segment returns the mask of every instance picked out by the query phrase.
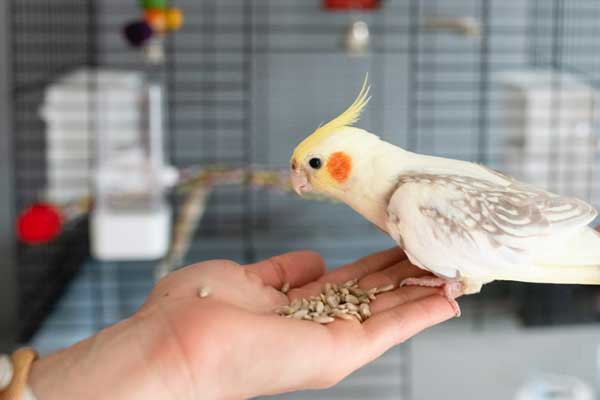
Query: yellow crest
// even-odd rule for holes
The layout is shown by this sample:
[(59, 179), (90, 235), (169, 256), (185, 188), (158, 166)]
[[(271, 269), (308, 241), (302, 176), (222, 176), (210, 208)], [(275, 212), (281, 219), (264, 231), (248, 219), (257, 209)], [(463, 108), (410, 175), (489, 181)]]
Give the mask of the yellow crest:
[(341, 114), (332, 120), (316, 129), (313, 133), (301, 142), (296, 148), (292, 158), (296, 158), (298, 162), (302, 162), (302, 158), (307, 154), (314, 145), (328, 136), (334, 131), (340, 128), (350, 126), (358, 121), (363, 110), (371, 98), (368, 96), (370, 87), (368, 84), (368, 73), (365, 77), (362, 87), (358, 95), (352, 104)]

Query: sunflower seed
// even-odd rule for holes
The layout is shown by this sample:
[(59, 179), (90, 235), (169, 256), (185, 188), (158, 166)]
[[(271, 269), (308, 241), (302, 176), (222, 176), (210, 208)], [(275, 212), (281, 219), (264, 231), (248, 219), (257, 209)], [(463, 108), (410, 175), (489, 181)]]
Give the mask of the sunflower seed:
[(357, 311), (359, 309), (356, 305), (351, 303), (346, 303), (348, 304), (345, 304), (347, 310), (352, 311)]
[(355, 304), (359, 304), (359, 302), (358, 298), (353, 295), (347, 294), (344, 299), (347, 303)]
[(379, 288), (378, 289), (376, 292), (377, 293), (382, 293), (393, 290), (395, 287), (395, 285), (391, 284), (389, 284)]
[(327, 298), (327, 302), (330, 306), (335, 308), (336, 307), (339, 305), (339, 300), (337, 296), (328, 296)]
[(335, 318), (328, 316), (320, 316), (315, 318), (314, 317), (313, 321), (322, 324), (327, 324), (332, 322), (336, 319)]
[(362, 296), (366, 293), (361, 289), (356, 287), (352, 287), (349, 289), (352, 294), (358, 297)]
[(278, 314), (283, 315), (289, 314), (291, 310), (291, 307), (289, 306), (282, 306), (280, 307), (279, 307), (275, 310)]
[(349, 312), (349, 314), (355, 317), (360, 321), (358, 322), (362, 322), (363, 320), (363, 319), (359, 312), (354, 311), (350, 311), (352, 312)]
[(316, 307), (315, 308), (316, 312), (320, 314), (321, 313), (324, 311), (324, 304), (320, 301), (316, 303)]
[(370, 307), (366, 304), (365, 305), (364, 303), (360, 305), (360, 313), (364, 319), (366, 319), (370, 317), (371, 315)]
[(344, 312), (337, 310), (333, 312), (333, 316), (346, 320), (352, 320), (355, 318), (350, 315)]
[(287, 282), (284, 282), (282, 286), (280, 291), (285, 294), (287, 294), (290, 288), (290, 283), (286, 281)]
[(290, 305), (290, 313), (293, 313), (300, 309), (302, 305), (302, 303), (300, 299), (295, 299)]
[(199, 288), (198, 289), (197, 293), (199, 298), (205, 298), (210, 295), (211, 291), (209, 287), (204, 286)]
[(350, 294), (350, 292), (348, 288), (345, 287), (340, 290), (341, 294), (346, 295)]
[(305, 317), (308, 313), (308, 310), (306, 309), (301, 309), (293, 313), (292, 318), (297, 319), (301, 319)]

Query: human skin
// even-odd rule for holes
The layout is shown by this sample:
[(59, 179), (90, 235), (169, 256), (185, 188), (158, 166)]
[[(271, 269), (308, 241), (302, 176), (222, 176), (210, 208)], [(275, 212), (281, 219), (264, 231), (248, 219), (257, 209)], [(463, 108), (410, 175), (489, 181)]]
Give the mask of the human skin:
[[(142, 307), (132, 316), (75, 345), (37, 360), (32, 367), (29, 384), (40, 400), (99, 399), (240, 399), (304, 389), (315, 389), (331, 387), (355, 370), (421, 331), (454, 316), (454, 310), (438, 289), (421, 287), (403, 287), (379, 295), (371, 304), (372, 317), (360, 325), (358, 321), (338, 320), (327, 325), (281, 317), (272, 312), (276, 307), (288, 304), (294, 299), (318, 294), (325, 282), (340, 283), (357, 278), (362, 288), (380, 287), (391, 283), (396, 285), (405, 278), (423, 276), (428, 273), (410, 265), (401, 249), (396, 248), (374, 254), (327, 273), (323, 260), (317, 253), (306, 251), (283, 254), (245, 267), (228, 260), (214, 260), (192, 265), (171, 273), (156, 284)], [(210, 288), (210, 295), (201, 299), (197, 293), (200, 286)], [(293, 288), (285, 295), (277, 289), (288, 281)]]

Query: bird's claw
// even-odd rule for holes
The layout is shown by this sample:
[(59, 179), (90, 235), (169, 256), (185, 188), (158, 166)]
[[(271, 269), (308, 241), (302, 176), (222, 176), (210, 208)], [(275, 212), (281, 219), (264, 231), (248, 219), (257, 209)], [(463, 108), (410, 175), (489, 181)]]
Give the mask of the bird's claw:
[(456, 317), (461, 317), (461, 310), (459, 304), (455, 299), (464, 293), (464, 286), (459, 280), (447, 280), (437, 277), (419, 277), (421, 278), (411, 277), (403, 280), (400, 284), (400, 286), (418, 286), (442, 288), (444, 296), (450, 304), (454, 311)]

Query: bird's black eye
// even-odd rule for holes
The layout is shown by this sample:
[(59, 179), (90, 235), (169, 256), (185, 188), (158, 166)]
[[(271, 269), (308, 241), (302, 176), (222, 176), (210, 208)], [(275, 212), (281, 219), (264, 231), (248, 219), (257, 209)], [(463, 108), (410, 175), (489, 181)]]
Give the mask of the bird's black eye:
[(322, 164), (321, 159), (317, 158), (311, 158), (309, 161), (309, 165), (314, 169), (318, 169), (320, 168)]

